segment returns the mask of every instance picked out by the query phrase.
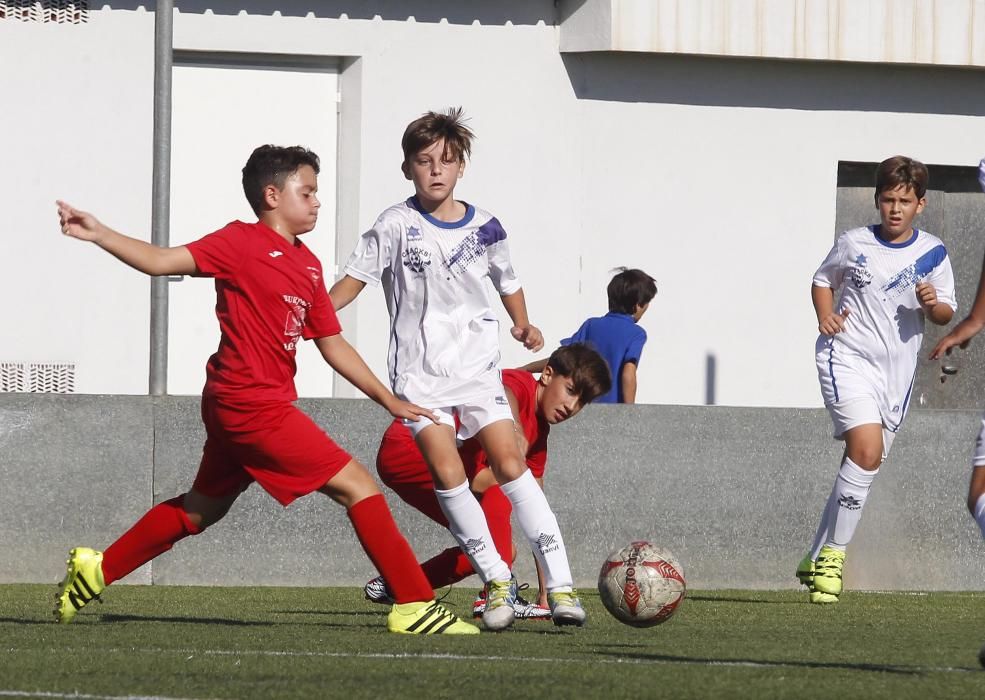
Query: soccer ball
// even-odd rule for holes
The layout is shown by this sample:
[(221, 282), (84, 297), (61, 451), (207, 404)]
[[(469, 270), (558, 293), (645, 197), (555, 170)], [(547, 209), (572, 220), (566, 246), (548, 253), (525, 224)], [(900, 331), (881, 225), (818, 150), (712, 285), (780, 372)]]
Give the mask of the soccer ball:
[(598, 581), (598, 589), (602, 602), (608, 611), (619, 621), (635, 627), (649, 627), (665, 622), (673, 615), (685, 598), (686, 585), (682, 566), (671, 552), (644, 541), (637, 541), (609, 555), (601, 569)]

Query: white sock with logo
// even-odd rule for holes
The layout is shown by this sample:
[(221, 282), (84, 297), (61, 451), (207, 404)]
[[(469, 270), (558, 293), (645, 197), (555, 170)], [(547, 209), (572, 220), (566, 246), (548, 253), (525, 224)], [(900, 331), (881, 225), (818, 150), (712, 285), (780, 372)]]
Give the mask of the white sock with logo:
[(484, 513), (466, 481), (459, 486), (446, 490), (435, 489), (439, 504), (449, 523), (449, 530), (484, 582), (495, 580), (509, 580), (512, 574), (509, 567), (501, 558), (494, 545)]
[(547, 588), (550, 592), (572, 591), (573, 581), (569, 564), (559, 526), (544, 493), (529, 470), (525, 470), (522, 476), (501, 486), (502, 491), (509, 498), (518, 522), (532, 548), (534, 554), (544, 573)]
[(864, 470), (846, 456), (838, 473), (828, 504), (828, 534), (824, 544), (844, 551), (852, 538), (858, 525), (872, 483), (879, 470)]
[(980, 528), (983, 534), (983, 538), (985, 538), (985, 493), (979, 496), (976, 502), (974, 513), (974, 517)]

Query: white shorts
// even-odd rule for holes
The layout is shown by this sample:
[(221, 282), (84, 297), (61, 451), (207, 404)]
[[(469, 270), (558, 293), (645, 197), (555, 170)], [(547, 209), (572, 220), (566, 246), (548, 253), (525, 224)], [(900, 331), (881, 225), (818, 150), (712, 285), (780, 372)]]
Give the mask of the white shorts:
[(882, 460), (886, 459), (896, 435), (894, 431), (888, 429), (884, 425), (878, 405), (874, 398), (862, 397), (825, 405), (831, 417), (834, 428), (834, 439), (843, 439), (844, 433), (853, 428), (867, 424), (877, 424), (882, 426), (882, 437), (883, 441), (882, 454)]
[(985, 416), (983, 416), (981, 429), (976, 440), (975, 449), (972, 460), (972, 466), (976, 467), (985, 466)]
[[(485, 427), (495, 422), (503, 420), (513, 421), (513, 413), (506, 396), (502, 394), (481, 398), (461, 405), (448, 407), (429, 408), (438, 419), (439, 423), (450, 426), (454, 429), (456, 425), (455, 417), (457, 416), (459, 425), (457, 432), (457, 440), (464, 441), (474, 436)], [(417, 422), (406, 419), (402, 421), (415, 438), (420, 431), (432, 424), (430, 420), (423, 418)]]

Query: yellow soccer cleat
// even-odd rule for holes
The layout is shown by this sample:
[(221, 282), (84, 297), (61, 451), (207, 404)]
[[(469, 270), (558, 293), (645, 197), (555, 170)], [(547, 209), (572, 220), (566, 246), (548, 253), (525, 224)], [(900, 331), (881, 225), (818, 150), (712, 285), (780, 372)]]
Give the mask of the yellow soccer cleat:
[(797, 568), (796, 575), (801, 584), (807, 587), (809, 591), (813, 591), (813, 582), (815, 570), (815, 562), (808, 553), (799, 564)]
[(387, 621), (388, 630), (395, 633), (432, 635), (437, 634), (466, 635), (479, 634), (479, 628), (463, 621), (440, 604), (433, 600), (426, 602), (418, 602), (402, 604), (394, 604), (388, 616)]
[(67, 574), (60, 584), (55, 598), (56, 602), (54, 613), (56, 620), (61, 623), (70, 623), (78, 611), (94, 599), (102, 602), (98, 595), (106, 588), (101, 567), (103, 553), (83, 546), (71, 549), (67, 565)]
[(835, 597), (835, 600), (825, 599), (815, 601), (812, 594), (812, 602), (836, 602), (837, 597), (841, 594), (843, 588), (842, 575), (845, 557), (844, 551), (825, 545), (820, 551), (815, 562), (812, 593), (822, 594)]
[(549, 592), (548, 597), (553, 622), (557, 626), (584, 626), (586, 619), (586, 614), (576, 592), (573, 590), (569, 592)]
[(486, 603), (482, 616), (483, 623), (488, 630), (498, 631), (504, 629), (513, 624), (515, 617), (515, 605), (517, 594), (517, 585), (516, 578), (512, 578), (508, 580), (494, 580), (487, 583), (485, 588), (486, 596)]

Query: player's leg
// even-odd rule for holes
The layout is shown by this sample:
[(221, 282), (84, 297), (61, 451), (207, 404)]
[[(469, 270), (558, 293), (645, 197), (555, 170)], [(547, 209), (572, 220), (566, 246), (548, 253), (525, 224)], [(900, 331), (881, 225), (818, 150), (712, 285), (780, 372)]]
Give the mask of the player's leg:
[(985, 418), (983, 418), (981, 429), (976, 441), (975, 452), (972, 459), (972, 472), (969, 485), (967, 504), (969, 511), (976, 521), (985, 537)]
[(414, 431), (416, 440), (430, 470), (439, 504), (449, 524), (449, 530), (492, 594), (483, 617), (483, 622), (490, 629), (496, 630), (505, 628), (513, 622), (513, 603), (515, 599), (515, 586), (509, 566), (498, 553), (485, 516), (466, 479), (464, 466), (456, 446), (454, 428), (446, 423), (429, 425)]
[(585, 620), (585, 612), (573, 588), (573, 581), (560, 527), (544, 493), (522, 459), (514, 437), (513, 420), (498, 420), (483, 426), (477, 435), (503, 492), (511, 502), (516, 518), (544, 573), (554, 621), (560, 625), (583, 625)]
[(388, 617), (388, 628), (393, 632), (417, 634), (474, 634), (479, 630), (465, 622), (434, 601), (433, 591), (422, 571), (410, 546), (398, 528), (390, 510), (375, 481), (360, 462), (352, 460), (319, 490), (346, 508), (351, 523), (364, 550), (388, 585), (394, 604)]
[(54, 613), (59, 622), (68, 623), (82, 607), (98, 597), (106, 587), (172, 548), (174, 544), (190, 535), (196, 535), (222, 518), (250, 480), (224, 450), (220, 442), (210, 437), (203, 448), (203, 457), (193, 487), (189, 492), (155, 505), (125, 533), (102, 552), (83, 547), (72, 548), (67, 563), (67, 574), (59, 585)]
[(879, 423), (868, 423), (853, 427), (844, 433), (846, 448), (844, 457), (826, 506), (827, 512), (826, 536), (818, 552), (814, 568), (812, 602), (835, 602), (842, 591), (842, 575), (846, 550), (857, 529), (872, 483), (883, 460), (886, 443), (883, 426)]

